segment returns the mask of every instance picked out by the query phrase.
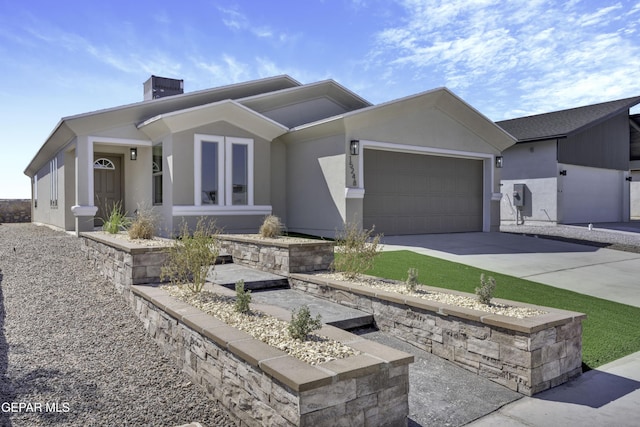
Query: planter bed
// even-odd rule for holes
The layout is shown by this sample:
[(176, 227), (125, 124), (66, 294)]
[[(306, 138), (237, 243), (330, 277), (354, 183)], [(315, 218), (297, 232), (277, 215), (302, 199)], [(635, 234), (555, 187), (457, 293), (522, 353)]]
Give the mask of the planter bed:
[[(367, 340), (325, 324), (319, 333), (358, 350), (361, 354), (316, 365), (310, 365), (260, 341), (191, 306), (172, 297), (160, 288), (132, 285), (130, 295), (131, 304), (150, 335), (178, 364), (194, 383), (200, 384), (212, 398), (216, 399), (247, 426), (275, 425), (280, 426), (327, 426), (344, 425), (407, 426), (409, 380), (408, 365), (413, 362), (413, 356)], [(289, 320), (290, 313), (286, 310), (263, 305), (255, 305), (255, 309)], [(224, 292), (223, 288), (217, 287), (217, 291)]]
[[(547, 313), (523, 319), (494, 314), (437, 302), (308, 274), (290, 274), (289, 279), (291, 287), (372, 314), (378, 327), (419, 348), (449, 360), (467, 369), (523, 394), (529, 396), (563, 383), (582, 373), (582, 320), (586, 318), (585, 314), (494, 299), (500, 303), (537, 309)], [(422, 287), (435, 292), (444, 292), (438, 288)], [(456, 293), (462, 295), (474, 297), (470, 294)]]
[(84, 232), (79, 235), (83, 240), (83, 251), (87, 258), (100, 273), (114, 284), (120, 293), (128, 290), (131, 285), (139, 284), (156, 283), (160, 282), (161, 268), (167, 259), (169, 249), (174, 242), (169, 239), (156, 238), (148, 241), (143, 240), (135, 241), (128, 240), (125, 235), (112, 235), (102, 232)]
[(257, 235), (241, 235), (223, 234), (219, 236), (222, 252), (231, 255), (235, 263), (286, 276), (290, 273), (319, 271), (328, 269), (334, 258), (335, 242), (301, 238), (279, 237), (274, 239), (264, 238)]
[[(414, 356), (370, 341), (328, 325), (323, 326), (319, 334), (340, 342), (358, 351), (358, 355), (314, 365), (307, 364), (236, 329), (188, 304), (173, 298), (160, 288), (143, 284), (159, 283), (160, 270), (172, 241), (135, 242), (98, 232), (81, 233), (86, 257), (100, 273), (108, 279), (130, 304), (149, 334), (192, 380), (204, 389), (210, 397), (219, 401), (246, 426), (326, 426), (343, 425), (406, 426), (408, 412), (409, 366)], [(266, 305), (252, 304), (253, 308), (289, 321), (290, 311)], [(215, 291), (228, 295), (236, 293), (216, 285)]]

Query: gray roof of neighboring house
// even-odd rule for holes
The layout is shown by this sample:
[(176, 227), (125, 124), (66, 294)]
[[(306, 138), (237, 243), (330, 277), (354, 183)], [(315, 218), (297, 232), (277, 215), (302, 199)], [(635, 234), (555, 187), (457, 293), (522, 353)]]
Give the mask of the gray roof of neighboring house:
[(563, 137), (567, 136), (602, 122), (640, 103), (640, 96), (569, 109), (497, 122), (496, 123), (506, 131), (517, 138), (518, 142), (522, 142)]

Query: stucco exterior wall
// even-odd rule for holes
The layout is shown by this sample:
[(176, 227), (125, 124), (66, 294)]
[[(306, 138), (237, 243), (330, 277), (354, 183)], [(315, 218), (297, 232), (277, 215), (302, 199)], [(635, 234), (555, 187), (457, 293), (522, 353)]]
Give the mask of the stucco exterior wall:
[(329, 237), (335, 235), (336, 230), (340, 228), (346, 219), (345, 184), (345, 135), (335, 135), (319, 139), (306, 141), (297, 141), (287, 144), (287, 228), (292, 231)]
[[(500, 218), (502, 224), (508, 224), (525, 223), (529, 224), (544, 223), (554, 223), (558, 222), (557, 202), (558, 198), (557, 177), (551, 177), (549, 178), (517, 179), (515, 180), (502, 180), (501, 192), (502, 196), (500, 204)], [(519, 212), (517, 207), (515, 206), (513, 196), (514, 184), (525, 184), (525, 198), (524, 205)]]
[(194, 134), (200, 134), (230, 137), (250, 138), (254, 140), (254, 205), (269, 205), (271, 200), (271, 168), (270, 164), (271, 152), (270, 142), (260, 138), (244, 130), (225, 122), (219, 122), (173, 134), (173, 206), (190, 206), (194, 204)]
[(630, 219), (640, 219), (640, 170), (633, 170), (630, 174), (632, 181), (630, 184)]
[[(37, 174), (37, 196), (34, 192), (34, 208), (32, 214), (32, 221), (38, 223), (42, 223), (65, 229), (65, 156), (63, 152), (59, 152), (55, 157), (57, 164), (57, 168), (53, 170), (50, 167), (51, 163), (47, 164), (40, 169)], [(52, 182), (54, 175), (57, 180), (57, 204), (52, 204), (52, 200), (55, 196), (52, 197)]]
[(566, 224), (629, 221), (629, 183), (625, 180), (626, 172), (622, 171), (561, 164), (560, 168), (567, 171), (565, 176), (559, 176), (558, 191), (559, 197), (558, 201), (560, 216), (559, 221)]

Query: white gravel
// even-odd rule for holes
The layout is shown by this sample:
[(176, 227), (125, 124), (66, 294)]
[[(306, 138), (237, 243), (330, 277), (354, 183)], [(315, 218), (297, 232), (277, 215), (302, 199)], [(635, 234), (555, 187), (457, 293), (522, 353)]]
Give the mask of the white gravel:
[[(28, 224), (2, 224), (0, 228), (0, 353), (0, 426), (177, 426), (196, 421), (207, 427), (235, 425), (227, 414), (176, 368), (174, 362), (163, 356), (159, 348), (146, 334), (141, 323), (114, 288), (88, 267), (80, 249), (81, 241), (67, 234)], [(59, 412), (53, 411), (55, 403)]]

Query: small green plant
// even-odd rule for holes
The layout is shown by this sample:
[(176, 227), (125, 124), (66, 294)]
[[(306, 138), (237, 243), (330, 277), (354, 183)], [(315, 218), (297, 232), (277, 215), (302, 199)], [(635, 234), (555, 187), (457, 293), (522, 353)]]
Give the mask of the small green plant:
[(406, 286), (406, 290), (411, 293), (416, 292), (417, 288), (418, 283), (419, 285), (418, 278), (418, 269), (412, 267), (408, 269), (408, 276), (406, 282), (405, 281)]
[(235, 303), (235, 311), (239, 313), (245, 313), (245, 314), (250, 312), (251, 292), (250, 290), (245, 290), (245, 285), (244, 280), (240, 280), (235, 283), (236, 298)]
[(102, 229), (106, 232), (112, 234), (116, 234), (121, 231), (125, 231), (131, 223), (131, 221), (126, 215), (122, 208), (122, 203), (119, 201), (112, 204), (111, 210), (107, 219), (103, 219), (103, 225)]
[(371, 238), (374, 228), (370, 230), (360, 228), (359, 223), (345, 223), (343, 231), (338, 232), (336, 237), (337, 253), (331, 267), (335, 271), (342, 272), (345, 278), (351, 280), (356, 278), (373, 267), (373, 263), (380, 250), (379, 245), (382, 234), (378, 234)]
[(318, 314), (315, 319), (312, 317), (308, 306), (304, 305), (297, 310), (293, 310), (291, 321), (288, 327), (288, 331), (291, 337), (298, 340), (305, 341), (310, 333), (321, 328), (322, 327), (321, 316)]
[(475, 292), (478, 298), (478, 301), (483, 304), (490, 305), (495, 291), (496, 286), (496, 282), (494, 278), (490, 276), (486, 280), (484, 273), (481, 273), (480, 280), (481, 286), (475, 288)]
[(151, 239), (155, 236), (157, 223), (158, 221), (156, 216), (151, 209), (143, 208), (139, 207), (136, 212), (136, 216), (131, 223), (128, 229), (128, 234), (131, 239)]
[(171, 246), (166, 264), (161, 268), (161, 280), (169, 280), (173, 285), (185, 286), (194, 293), (199, 293), (204, 286), (208, 272), (214, 265), (219, 252), (218, 231), (213, 222), (207, 223), (202, 217), (197, 223), (195, 231), (191, 235), (187, 224), (183, 223), (180, 234)]
[(259, 230), (259, 234), (264, 238), (273, 238), (281, 236), (283, 232), (283, 225), (279, 217), (273, 215), (269, 215), (265, 217), (265, 218)]

